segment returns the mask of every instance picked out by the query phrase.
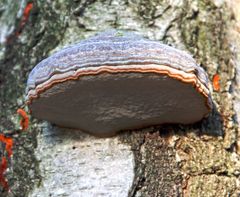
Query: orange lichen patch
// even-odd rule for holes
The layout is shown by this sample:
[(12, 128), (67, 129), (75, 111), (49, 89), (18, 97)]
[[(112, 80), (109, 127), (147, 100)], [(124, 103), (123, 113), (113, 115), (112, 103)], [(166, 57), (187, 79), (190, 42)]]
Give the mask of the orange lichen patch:
[(7, 181), (4, 175), (4, 174), (7, 169), (8, 163), (7, 164), (7, 159), (6, 157), (2, 157), (2, 159), (0, 169), (0, 183), (5, 190), (9, 190), (8, 182)]
[(20, 27), (23, 27), (27, 21), (29, 17), (30, 13), (30, 11), (31, 11), (33, 7), (33, 3), (28, 3), (25, 8), (23, 14), (22, 21), (21, 19)]
[(24, 27), (28, 20), (30, 15), (30, 11), (31, 11), (33, 7), (33, 3), (28, 3), (25, 8), (23, 14), (22, 18), (21, 19), (19, 27), (18, 26), (16, 33), (15, 31), (15, 36), (18, 37), (21, 33)]
[(216, 73), (213, 77), (212, 81), (213, 87), (213, 88), (215, 91), (219, 91), (220, 89), (220, 76), (217, 74)]
[(30, 12), (33, 7), (33, 3), (28, 3), (26, 7), (25, 6), (24, 14), (24, 18), (27, 19), (28, 19)]
[[(8, 182), (7, 181), (4, 175), (8, 165), (7, 159), (6, 157), (2, 157), (2, 159), (0, 167), (0, 183), (5, 190), (9, 190)], [(0, 134), (0, 141), (4, 143), (5, 143), (5, 149), (7, 153), (8, 158), (10, 158), (11, 157), (13, 153), (12, 151), (13, 143), (13, 139), (9, 137), (7, 137), (2, 134)]]
[(12, 155), (13, 140), (12, 138), (4, 136), (3, 134), (0, 134), (0, 141), (6, 144), (5, 148), (8, 154), (8, 157), (11, 157)]
[(114, 67), (116, 66), (103, 66), (96, 68), (98, 69), (93, 69), (89, 68), (84, 70), (80, 69), (77, 71), (71, 72), (71, 70), (68, 76), (65, 72), (64, 77), (59, 75), (59, 77), (56, 75), (51, 78), (42, 84), (38, 85), (33, 92), (30, 91), (28, 95), (28, 99), (27, 104), (31, 104), (32, 100), (38, 97), (40, 93), (41, 93), (50, 88), (54, 85), (58, 83), (62, 83), (69, 80), (78, 80), (80, 76), (97, 75), (105, 72), (108, 73), (125, 73), (129, 72), (140, 73), (151, 73), (164, 74), (168, 76), (176, 79), (182, 82), (192, 84), (193, 87), (206, 98), (206, 105), (209, 109), (210, 110), (211, 109), (211, 105), (208, 101), (208, 96), (209, 92), (196, 76), (192, 73), (186, 73), (182, 71), (180, 71), (176, 69), (170, 68), (167, 66), (162, 66), (159, 69), (159, 65), (154, 65), (147, 68), (145, 67), (146, 68), (134, 67), (133, 64), (131, 68), (122, 66)]
[(26, 130), (28, 128), (29, 124), (29, 118), (27, 114), (24, 110), (19, 108), (17, 111), (17, 112), (21, 117), (20, 123), (21, 129), (22, 130)]
[(33, 3), (28, 3), (25, 8), (23, 12), (23, 15), (18, 26), (17, 27), (15, 31), (6, 38), (6, 42), (9, 43), (10, 43), (19, 36), (24, 28), (24, 27), (28, 20), (30, 15), (30, 13), (33, 7)]

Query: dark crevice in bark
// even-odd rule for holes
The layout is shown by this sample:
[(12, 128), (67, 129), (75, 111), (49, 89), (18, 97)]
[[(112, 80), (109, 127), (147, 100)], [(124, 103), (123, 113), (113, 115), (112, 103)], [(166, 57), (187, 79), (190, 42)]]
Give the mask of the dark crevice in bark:
[[(173, 148), (169, 145), (168, 140), (171, 136), (171, 134), (169, 135), (164, 132), (165, 126), (157, 129), (150, 128), (146, 131), (141, 131), (131, 132), (128, 137), (124, 136), (121, 138), (123, 142), (131, 145), (134, 153), (135, 161), (135, 176), (131, 190), (129, 192), (129, 196), (133, 197), (134, 196), (181, 196), (182, 190), (181, 192), (182, 177), (178, 165), (175, 160), (175, 154)], [(163, 136), (165, 137), (160, 137), (160, 132)]]
[[(78, 17), (80, 17), (84, 15), (84, 12), (87, 7), (97, 1), (95, 0), (83, 0), (85, 1), (80, 1), (80, 3), (77, 8), (74, 9), (73, 14)], [(79, 1), (74, 1), (77, 3), (75, 4), (79, 3)]]

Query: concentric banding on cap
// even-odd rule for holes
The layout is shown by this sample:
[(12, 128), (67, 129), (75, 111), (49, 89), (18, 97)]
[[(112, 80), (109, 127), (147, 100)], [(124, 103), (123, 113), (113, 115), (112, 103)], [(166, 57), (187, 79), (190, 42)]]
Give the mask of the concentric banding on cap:
[(35, 89), (30, 89), (27, 94), (27, 99), (28, 97), (27, 103), (31, 103), (32, 99), (37, 98), (40, 93), (49, 88), (55, 84), (64, 82), (68, 80), (76, 80), (83, 76), (90, 75), (96, 75), (100, 74), (104, 72), (111, 73), (124, 73), (128, 72), (145, 73), (154, 73), (163, 74), (181, 81), (185, 83), (191, 83), (196, 89), (200, 93), (206, 98), (206, 105), (210, 110), (212, 107), (212, 103), (209, 91), (201, 82), (194, 73), (186, 73), (183, 71), (176, 69), (163, 65), (148, 64), (146, 65), (132, 65), (129, 69), (129, 65), (115, 66), (105, 66), (95, 67), (81, 68), (76, 71), (69, 71), (62, 73), (55, 74), (51, 78), (46, 81), (42, 83), (37, 85)]
[[(196, 77), (204, 88), (205, 94), (209, 95), (208, 84), (208, 79), (204, 70), (196, 64), (195, 60), (188, 54), (184, 52), (158, 42), (148, 40), (131, 33), (127, 33), (119, 36), (116, 31), (112, 31), (103, 33), (74, 45), (68, 47), (47, 58), (38, 64), (32, 71), (29, 76), (27, 84), (27, 93), (32, 90), (37, 89), (38, 85), (50, 80), (54, 75), (66, 73), (71, 71), (75, 72), (79, 72), (88, 68), (97, 68), (103, 66), (116, 67), (116, 70), (121, 70), (120, 67), (124, 66), (124, 67), (128, 66), (129, 71), (136, 69), (133, 65), (139, 65), (143, 71), (145, 66), (150, 64), (159, 65), (159, 70), (163, 66), (169, 67), (169, 70), (174, 69), (188, 73), (194, 73)], [(27, 95), (27, 100), (30, 99)]]

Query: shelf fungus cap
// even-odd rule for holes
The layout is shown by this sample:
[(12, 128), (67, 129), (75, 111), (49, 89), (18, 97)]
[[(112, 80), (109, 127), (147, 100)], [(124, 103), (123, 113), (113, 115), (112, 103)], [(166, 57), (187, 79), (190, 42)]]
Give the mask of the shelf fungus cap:
[(212, 102), (208, 84), (208, 78), (205, 72), (195, 61), (189, 54), (158, 42), (149, 40), (133, 33), (114, 31), (108, 31), (65, 48), (40, 62), (30, 73), (27, 84), (27, 94), (26, 99), (33, 116), (40, 119), (47, 120), (60, 126), (71, 128), (76, 128), (93, 134), (99, 136), (110, 136), (122, 130), (135, 129), (166, 123), (176, 123), (187, 124), (196, 122), (207, 116), (212, 107)]

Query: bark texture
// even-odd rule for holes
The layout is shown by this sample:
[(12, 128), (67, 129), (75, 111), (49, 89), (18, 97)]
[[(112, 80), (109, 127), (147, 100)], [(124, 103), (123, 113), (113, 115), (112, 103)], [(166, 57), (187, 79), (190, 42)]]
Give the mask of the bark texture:
[[(239, 128), (240, 90), (239, 64), (240, 56), (240, 3), (236, 0), (173, 0), (73, 0), (65, 1), (59, 0), (53, 1), (39, 0), (33, 1), (21, 0), (12, 2), (0, 0), (0, 132), (14, 139), (13, 157), (9, 159), (9, 165), (7, 170), (4, 174), (8, 181), (10, 191), (2, 190), (1, 196), (17, 197), (34, 196), (167, 196), (240, 196), (240, 132)], [(30, 126), (27, 132), (20, 132), (16, 110), (24, 104), (25, 88), (28, 73), (39, 61), (68, 44), (73, 43), (107, 29), (119, 29), (137, 32), (151, 39), (157, 40), (183, 50), (188, 50), (207, 72), (211, 80), (217, 74), (220, 78), (220, 90), (211, 90), (215, 105), (210, 117), (196, 124), (187, 126), (179, 125), (164, 125), (136, 131), (127, 131), (113, 138), (99, 139), (80, 132), (57, 127), (32, 118)], [(1, 156), (5, 155), (4, 144), (0, 148)]]

